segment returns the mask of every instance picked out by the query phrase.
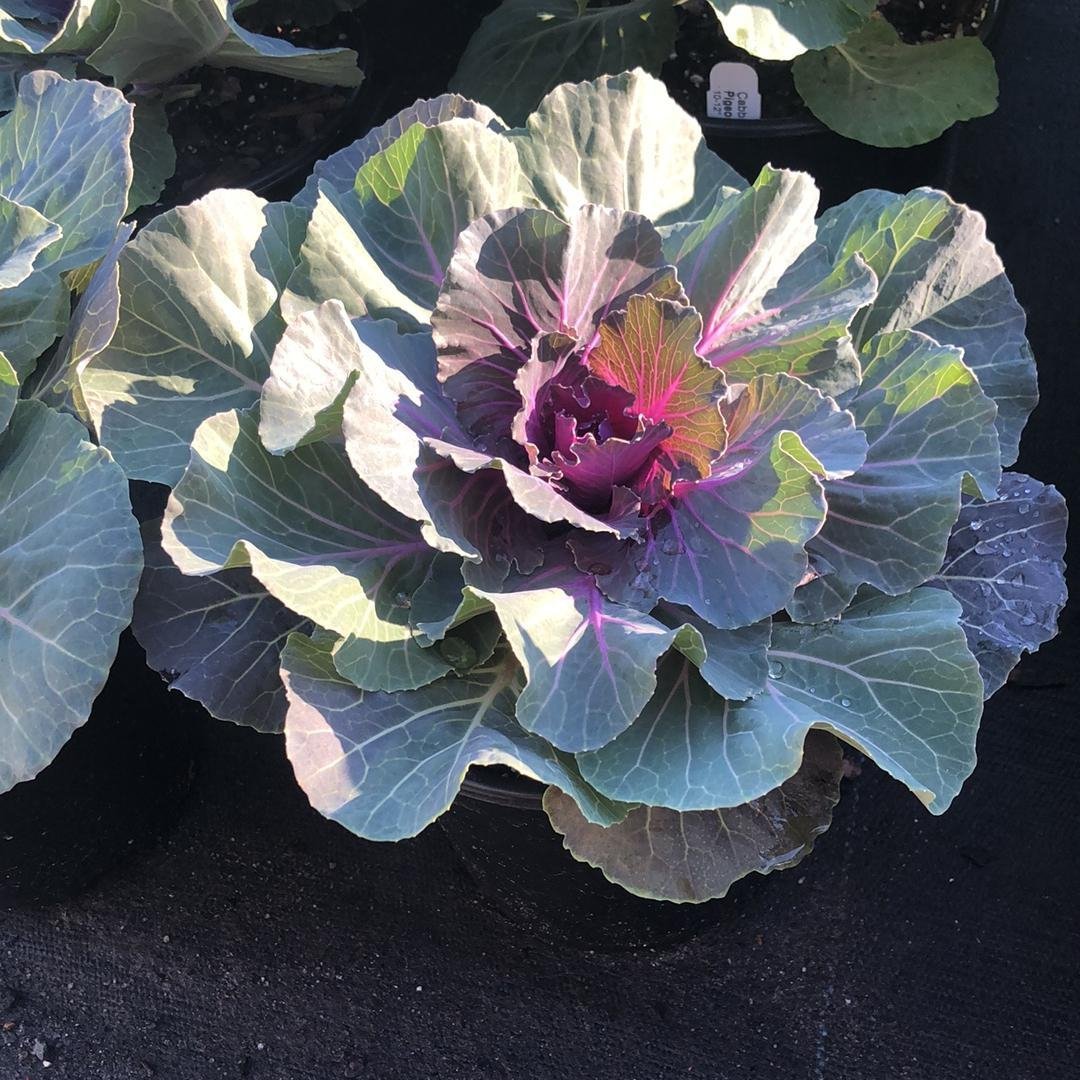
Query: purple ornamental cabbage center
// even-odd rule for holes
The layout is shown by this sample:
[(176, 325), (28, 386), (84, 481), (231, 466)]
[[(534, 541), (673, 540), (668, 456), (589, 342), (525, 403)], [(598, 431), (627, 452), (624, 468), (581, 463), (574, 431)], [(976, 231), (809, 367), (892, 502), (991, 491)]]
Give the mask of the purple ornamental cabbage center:
[(529, 428), (533, 436), (526, 445), (532, 473), (543, 476), (580, 508), (596, 515), (611, 512), (614, 502), (647, 505), (657, 500), (664, 472), (663, 446), (673, 429), (665, 422), (645, 415), (635, 408), (635, 394), (621, 386), (609, 384), (592, 375), (579, 361), (569, 379), (564, 374), (549, 381), (540, 392)]

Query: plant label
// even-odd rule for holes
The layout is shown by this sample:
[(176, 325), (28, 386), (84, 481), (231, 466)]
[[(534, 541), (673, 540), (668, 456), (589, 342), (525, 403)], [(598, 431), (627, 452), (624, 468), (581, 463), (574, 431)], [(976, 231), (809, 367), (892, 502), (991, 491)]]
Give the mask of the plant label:
[(756, 120), (761, 118), (761, 96), (759, 92), (757, 71), (749, 65), (736, 62), (721, 62), (713, 66), (710, 75), (710, 86), (707, 96), (707, 115), (711, 118), (734, 120)]

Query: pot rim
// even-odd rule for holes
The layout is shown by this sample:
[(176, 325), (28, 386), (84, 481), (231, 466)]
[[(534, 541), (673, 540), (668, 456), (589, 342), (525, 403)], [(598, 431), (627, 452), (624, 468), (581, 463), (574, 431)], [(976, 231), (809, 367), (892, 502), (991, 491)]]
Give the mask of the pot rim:
[[(759, 120), (729, 120), (707, 117), (696, 117), (704, 131), (719, 137), (732, 138), (774, 138), (778, 139), (832, 133), (832, 130), (810, 113), (801, 117), (768, 118)], [(988, 47), (997, 38), (1002, 18), (1002, 12), (1009, 0), (988, 0), (986, 14), (977, 35)]]

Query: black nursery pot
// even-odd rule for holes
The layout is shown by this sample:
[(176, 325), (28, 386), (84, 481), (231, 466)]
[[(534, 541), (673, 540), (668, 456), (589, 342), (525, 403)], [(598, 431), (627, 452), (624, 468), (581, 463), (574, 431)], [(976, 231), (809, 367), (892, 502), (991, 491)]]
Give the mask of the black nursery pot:
[(72, 897), (88, 888), (96, 879), (157, 842), (178, 817), (192, 781), (199, 738), (190, 716), (183, 715), (159, 676), (148, 669), (141, 650), (129, 632), (124, 633), (109, 679), (85, 725), (77, 730), (52, 763), (34, 778), (0, 796), (0, 906), (52, 903)]
[[(752, 180), (766, 164), (808, 172), (815, 178), (822, 193), (822, 207), (833, 206), (870, 187), (905, 192), (920, 186), (949, 187), (955, 167), (958, 128), (956, 124), (934, 141), (909, 148), (879, 148), (835, 134), (805, 109), (802, 115), (749, 121), (711, 118), (704, 115), (705, 89), (700, 90), (701, 107), (697, 114), (709, 147), (744, 176)], [(979, 27), (979, 36), (989, 45), (1000, 39), (1007, 0), (988, 0), (985, 17)], [(752, 63), (755, 58), (743, 53), (742, 62)]]
[(599, 951), (670, 947), (701, 936), (717, 926), (723, 909), (723, 901), (683, 904), (642, 899), (609, 882), (600, 871), (576, 860), (563, 846), (562, 837), (553, 830), (542, 806), (543, 785), (498, 766), (471, 769), (453, 806), (439, 821), (451, 844), (483, 896), (522, 931), (550, 943), (565, 943)]
[[(261, 99), (252, 104), (251, 130), (280, 129), (275, 148), (280, 151), (271, 162), (255, 165), (245, 156), (244, 131), (225, 130), (226, 121), (189, 141), (192, 145), (178, 145), (179, 171), (152, 214), (166, 206), (185, 203), (217, 187), (244, 187), (270, 200), (291, 198), (303, 185), (317, 161), (346, 146), (415, 101), (444, 93), (464, 50), (483, 18), (497, 6), (498, 0), (366, 0), (353, 11), (344, 13), (316, 35), (306, 34), (303, 43), (321, 47), (340, 45), (356, 50), (365, 79), (357, 88), (310, 87), (251, 72), (229, 72), (238, 89), (235, 98), (241, 105), (251, 96)], [(293, 126), (317, 115), (321, 122), (316, 137), (300, 138)], [(222, 73), (204, 72), (219, 84), (225, 77)], [(195, 157), (184, 161), (185, 152)], [(264, 107), (260, 95), (268, 96)]]

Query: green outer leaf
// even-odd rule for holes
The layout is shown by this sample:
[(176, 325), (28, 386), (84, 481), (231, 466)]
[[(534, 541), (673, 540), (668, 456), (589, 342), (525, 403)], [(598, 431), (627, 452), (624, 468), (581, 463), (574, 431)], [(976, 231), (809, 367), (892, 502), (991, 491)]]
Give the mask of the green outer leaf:
[(429, 128), (417, 122), (402, 137), (361, 165), (355, 180), (356, 212), (352, 221), (365, 246), (397, 288), (428, 309), (434, 306), (459, 233), (464, 226), (489, 212), (509, 206), (533, 205), (533, 190), (524, 175), (511, 143), (475, 120), (452, 119)]
[[(68, 13), (57, 29), (34, 16), (40, 12), (32, 5), (25, 5), (15, 0), (8, 0), (0, 8), (0, 41), (15, 47), (12, 51), (0, 46), (0, 50), (20, 52), (25, 50), (32, 54), (49, 53), (84, 53), (95, 46), (108, 32), (116, 15), (118, 0), (72, 0)], [(66, 61), (68, 57), (57, 57)]]
[(975, 372), (983, 389), (998, 405), (997, 427), (1001, 443), (1003, 466), (1016, 461), (1021, 430), (1038, 399), (1034, 361), (1025, 336), (1026, 315), (1017, 301), (994, 246), (987, 240), (985, 218), (938, 191), (922, 188), (903, 196), (883, 191), (864, 191), (820, 217), (818, 237), (835, 260), (859, 253), (879, 278), (878, 298), (855, 319), (851, 331), (859, 349), (877, 332), (915, 329), (942, 343), (964, 348), (964, 362)]
[(841, 135), (878, 147), (909, 147), (934, 140), (956, 122), (991, 114), (997, 107), (998, 81), (992, 54), (978, 37), (960, 37), (916, 44), (904, 44), (896, 30), (883, 19), (872, 19), (859, 31), (831, 49), (806, 53), (793, 64), (794, 83), (801, 98), (818, 119)]
[(298, 317), (287, 326), (275, 348), (270, 367), (270, 376), (263, 385), (260, 401), (259, 435), (269, 452), (279, 455), (311, 442), (320, 441), (341, 433), (345, 401), (359, 376), (371, 367), (379, 374), (388, 369), (411, 372), (427, 368), (434, 384), (435, 355), (430, 333), (401, 334), (390, 320), (350, 320), (339, 300), (330, 300)]
[(78, 269), (102, 257), (110, 248), (126, 204), (132, 168), (128, 145), (132, 129), (132, 108), (118, 91), (87, 81), (70, 82), (49, 71), (36, 71), (23, 78), (14, 110), (0, 120), (0, 194), (38, 212), (62, 229), (60, 237), (37, 256), (34, 272), (16, 289), (0, 292), (0, 350), (22, 376), (28, 375), (37, 359), (63, 331), (69, 315), (69, 289), (59, 275)]
[(424, 322), (435, 303), (460, 230), (487, 213), (507, 207), (536, 205), (535, 195), (517, 160), (513, 144), (475, 119), (451, 119), (428, 128), (418, 121), (398, 139), (360, 165), (353, 190), (337, 193), (323, 181), (301, 250), (298, 268), (288, 284), (287, 312), (290, 318), (327, 299), (341, 299), (350, 315), (385, 314), (407, 323), (410, 318)]
[(222, 190), (155, 218), (121, 253), (119, 263), (120, 313), (113, 340), (85, 365), (80, 384), (97, 433), (130, 477), (175, 485), (187, 464), (190, 442), (201, 421), (218, 412), (253, 405), (269, 372), (270, 356), (284, 326), (277, 303), (281, 288), (295, 264), (302, 213), (286, 204), (269, 204), (248, 192)]
[(195, 433), (189, 466), (170, 497), (162, 527), (163, 547), (182, 572), (199, 575), (246, 565), (269, 593), (296, 614), (345, 639), (335, 654), (341, 674), (368, 689), (397, 690), (419, 686), (446, 673), (450, 666), (436, 650), (420, 648), (409, 624), (409, 597), (419, 588), (436, 553), (422, 541), (418, 527), (383, 503), (357, 479), (340, 446), (318, 442), (281, 457), (269, 455), (258, 439), (256, 419), (236, 411), (210, 417)]
[(728, 430), (730, 451), (762, 444), (779, 432), (792, 432), (798, 436), (798, 442), (787, 440), (784, 449), (797, 458), (809, 472), (826, 479), (846, 477), (856, 472), (866, 460), (868, 449), (866, 434), (858, 429), (851, 412), (839, 408), (834, 400), (796, 378), (783, 374), (757, 376), (731, 394), (719, 405)]
[(417, 122), (430, 127), (449, 119), (458, 118), (474, 119), (493, 130), (500, 131), (505, 127), (492, 111), (485, 106), (454, 94), (445, 94), (432, 99), (423, 99), (396, 114), (383, 124), (348, 146), (317, 162), (303, 189), (291, 201), (295, 205), (310, 209), (315, 206), (320, 186), (325, 185), (327, 190), (342, 194), (352, 191), (359, 168), (374, 155), (386, 149)]
[(540, 6), (533, 0), (506, 0), (484, 20), (471, 39), (451, 81), (451, 89), (490, 106), (511, 123), (520, 124), (536, 108), (543, 96), (559, 84), (642, 67), (657, 74), (674, 47), (676, 26), (675, 10), (671, 0), (635, 0), (606, 7), (592, 7), (582, 0), (548, 0)]
[(828, 514), (821, 532), (807, 545), (812, 554), (827, 561), (849, 595), (863, 582), (896, 596), (926, 581), (941, 566), (951, 528), (959, 512), (962, 477), (971, 474), (983, 491), (994, 492), (1001, 477), (994, 403), (983, 393), (973, 372), (963, 364), (961, 351), (914, 332), (897, 332), (875, 336), (863, 350), (864, 381), (847, 406), (870, 444), (865, 464), (851, 476), (826, 483)]
[[(67, 80), (76, 78), (77, 63), (73, 57), (54, 56), (50, 57), (21, 53), (13, 54), (0, 51), (0, 114), (5, 113), (14, 108), (17, 100), (18, 85), (24, 75), (43, 68), (55, 71)], [(3, 42), (3, 34), (0, 30), (0, 42)], [(0, 43), (0, 50), (4, 47)]]
[(811, 49), (818, 49), (841, 42), (865, 23), (878, 4), (878, 0), (708, 0), (716, 10), (725, 35), (733, 44), (762, 59), (775, 60), (790, 60)]
[(690, 627), (699, 634), (702, 650), (698, 651), (696, 642), (688, 634), (679, 649), (695, 663), (702, 678), (718, 693), (731, 700), (745, 700), (764, 691), (768, 672), (767, 650), (771, 637), (771, 618), (732, 630), (717, 629), (688, 609), (662, 601), (651, 613), (653, 617), (670, 628)]
[(418, 690), (392, 694), (365, 694), (336, 674), (326, 646), (294, 634), (284, 651), (282, 673), (289, 699), (285, 744), (299, 783), (317, 810), (367, 840), (395, 840), (415, 835), (449, 808), (470, 764), (505, 764), (572, 794), (590, 820), (607, 824), (619, 819), (626, 811), (603, 800), (582, 781), (571, 757), (559, 753), (543, 740), (524, 732), (513, 719), (518, 670), (507, 650), (500, 651), (487, 665), (462, 677), (451, 676)]
[(743, 188), (746, 181), (707, 148), (698, 123), (671, 99), (663, 83), (639, 70), (580, 83), (563, 85), (550, 92), (521, 129), (510, 132), (525, 170), (543, 204), (565, 219), (585, 203), (640, 213), (658, 226), (696, 220), (707, 214), (722, 187)]
[(19, 392), (19, 380), (17, 374), (12, 366), (2, 354), (0, 354), (0, 436), (4, 432), (14, 411)]
[(29, 277), (39, 254), (60, 238), (62, 231), (60, 227), (31, 207), (20, 204), (0, 195), (0, 290), (14, 289)]
[(356, 53), (348, 49), (302, 49), (280, 39), (252, 33), (239, 25), (232, 14), (237, 5), (229, 0), (119, 0), (119, 16), (111, 32), (88, 58), (89, 65), (110, 76), (120, 87), (134, 83), (165, 83), (201, 64), (249, 69), (320, 84), (358, 86), (363, 77), (356, 65)]
[(831, 825), (832, 810), (838, 800), (843, 757), (837, 741), (821, 731), (807, 735), (803, 760), (797, 773), (767, 795), (743, 806), (727, 809), (681, 813), (663, 808), (639, 806), (632, 809), (624, 820), (606, 828), (587, 822), (572, 800), (553, 787), (546, 790), (543, 805), (555, 830), (564, 836), (564, 845), (575, 857), (601, 870), (609, 880), (644, 898), (696, 903), (725, 896), (731, 885), (751, 872), (765, 874), (797, 865), (813, 848), (815, 840)]
[(131, 143), (134, 174), (126, 211), (131, 214), (140, 207), (154, 204), (161, 194), (167, 181), (174, 175), (177, 160), (175, 146), (169, 132), (164, 102), (160, 96), (134, 96), (134, 130)]
[(876, 276), (856, 253), (834, 264), (824, 246), (815, 242), (799, 257), (762, 301), (760, 312), (729, 328), (723, 339), (709, 354), (710, 363), (722, 369), (731, 382), (748, 382), (758, 374), (783, 373), (795, 376), (834, 398), (858, 385), (862, 373), (848, 329), (857, 312), (873, 301), (877, 288)]
[(246, 569), (233, 569), (206, 576), (189, 576), (179, 571), (160, 545), (160, 520), (143, 525), (145, 566), (135, 602), (132, 627), (147, 656), (147, 664), (167, 677), (171, 688), (202, 704), (214, 717), (275, 734), (284, 730), (286, 703), (279, 672), (280, 655), (290, 632), (308, 628), (306, 621), (287, 610), (262, 587)]
[(128, 624), (142, 562), (137, 526), (130, 510), (126, 479), (107, 453), (87, 442), (84, 428), (73, 418), (58, 414), (35, 402), (21, 402), (0, 442), (0, 793), (35, 775), (49, 764), (73, 731), (86, 721), (93, 701), (103, 686), (123, 628)]
[(47, 263), (56, 273), (77, 269), (105, 255), (125, 210), (133, 167), (128, 146), (133, 128), (133, 109), (120, 92), (92, 81), (67, 81), (51, 71), (36, 71), (22, 79), (14, 111), (0, 119), (0, 192), (9, 199), (35, 209), (62, 229), (61, 240), (48, 250)]
[(63, 338), (57, 345), (47, 362), (38, 365), (27, 387), (29, 396), (74, 415), (87, 425), (92, 423), (82, 392), (81, 375), (87, 364), (110, 343), (118, 322), (120, 305), (118, 260), (121, 252), (135, 230), (135, 223), (125, 223), (120, 226), (111, 248), (95, 267), (92, 275), (72, 315)]
[(706, 650), (699, 633), (689, 626), (670, 628), (645, 613), (604, 599), (590, 576), (558, 566), (523, 579), (516, 588), (502, 592), (470, 590), (491, 605), (528, 680), (517, 702), (516, 719), (525, 730), (538, 734), (563, 751), (576, 752), (603, 746), (635, 721), (657, 686), (655, 672), (657, 660), (674, 647), (703, 658)]
[(983, 684), (959, 623), (960, 605), (941, 589), (920, 588), (901, 598), (874, 596), (856, 601), (839, 622), (810, 626), (775, 623), (770, 651), (770, 677), (767, 693), (742, 703), (731, 703), (710, 692), (688, 663), (672, 656), (662, 665), (657, 695), (632, 727), (608, 746), (578, 758), (584, 776), (600, 791), (613, 798), (685, 810), (737, 806), (764, 794), (797, 772), (806, 733), (813, 727), (825, 728), (860, 749), (893, 776), (906, 784), (934, 814), (944, 812), (975, 765), (975, 738), (982, 710)]
[(816, 237), (815, 215), (819, 193), (810, 175), (765, 166), (752, 187), (719, 200), (706, 218), (667, 230), (664, 242), (664, 256), (675, 266), (691, 304), (702, 314), (704, 326), (699, 352), (713, 363), (712, 352), (722, 349), (728, 337), (761, 318), (763, 300)]

